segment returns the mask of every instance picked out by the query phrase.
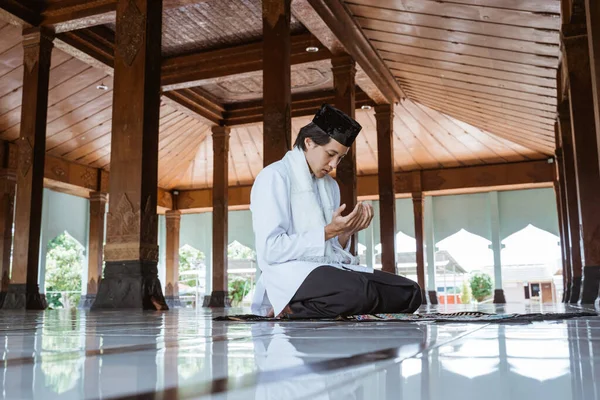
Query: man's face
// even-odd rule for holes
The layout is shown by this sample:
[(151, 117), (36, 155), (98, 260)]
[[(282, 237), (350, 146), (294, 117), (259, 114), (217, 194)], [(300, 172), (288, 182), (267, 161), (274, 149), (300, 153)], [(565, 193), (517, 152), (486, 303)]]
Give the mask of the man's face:
[(341, 160), (348, 152), (349, 148), (332, 139), (328, 144), (321, 146), (314, 143), (311, 138), (306, 138), (305, 141), (306, 149), (305, 156), (311, 171), (315, 176), (317, 178), (322, 178), (334, 170)]

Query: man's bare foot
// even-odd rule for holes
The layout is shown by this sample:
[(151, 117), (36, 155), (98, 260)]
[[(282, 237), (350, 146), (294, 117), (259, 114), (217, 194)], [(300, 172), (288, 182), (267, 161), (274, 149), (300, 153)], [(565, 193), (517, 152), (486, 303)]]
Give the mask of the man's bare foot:
[(288, 314), (293, 314), (293, 313), (289, 305), (288, 305), (278, 314), (277, 318), (281, 318)]

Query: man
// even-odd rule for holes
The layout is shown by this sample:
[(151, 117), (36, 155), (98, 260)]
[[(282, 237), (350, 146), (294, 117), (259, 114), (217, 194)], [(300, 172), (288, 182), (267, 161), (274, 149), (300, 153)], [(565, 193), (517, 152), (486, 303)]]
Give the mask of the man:
[(258, 265), (262, 273), (257, 283), (252, 310), (256, 314), (297, 318), (320, 318), (372, 313), (386, 313), (413, 312), (421, 305), (421, 291), (416, 283), (406, 278), (359, 265), (358, 258), (349, 253), (352, 235), (368, 227), (373, 219), (373, 208), (360, 202), (347, 216), (341, 216), (347, 205), (340, 205), (340, 192), (336, 181), (329, 175), (347, 153), (362, 128), (356, 121), (330, 105), (324, 105), (317, 113), (311, 123), (301, 129), (293, 149), (281, 160), (266, 167), (257, 177), (251, 192), (251, 207)]

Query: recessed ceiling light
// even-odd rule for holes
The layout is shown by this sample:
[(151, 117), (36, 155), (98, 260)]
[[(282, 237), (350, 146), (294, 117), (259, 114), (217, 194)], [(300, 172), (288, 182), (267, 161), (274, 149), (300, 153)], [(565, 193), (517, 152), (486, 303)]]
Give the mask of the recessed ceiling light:
[(314, 46), (310, 46), (306, 48), (306, 52), (309, 52), (314, 53), (319, 51), (319, 48)]
[(371, 110), (372, 107), (369, 105), (364, 105), (360, 107), (362, 108), (360, 109), (367, 110)]
[(96, 87), (99, 90), (107, 91), (108, 90), (108, 86), (107, 86), (102, 83)]

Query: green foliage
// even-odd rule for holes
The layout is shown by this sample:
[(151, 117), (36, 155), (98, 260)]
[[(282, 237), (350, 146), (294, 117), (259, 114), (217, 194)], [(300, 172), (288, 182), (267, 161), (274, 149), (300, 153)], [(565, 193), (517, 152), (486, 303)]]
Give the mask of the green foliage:
[(472, 298), (471, 291), (469, 285), (467, 281), (463, 281), (461, 293), (461, 303), (463, 304), (467, 304), (471, 303)]
[[(61, 293), (48, 293), (46, 294), (46, 298), (48, 305), (48, 309), (53, 309), (64, 308), (64, 306), (62, 302), (61, 301)], [(49, 286), (45, 288), (47, 292), (52, 292), (57, 291), (51, 286)]]
[(250, 260), (255, 259), (256, 256), (254, 251), (238, 242), (235, 241), (228, 245), (227, 254), (228, 252), (228, 259), (239, 260)]
[[(205, 258), (204, 253), (188, 245), (185, 245), (179, 249), (179, 273), (183, 272), (198, 269), (198, 266), (204, 262)], [(187, 275), (185, 279), (180, 282), (191, 287), (196, 287), (196, 278), (191, 275)]]
[(491, 277), (487, 274), (483, 273), (477, 273), (472, 276), (470, 280), (470, 286), (473, 297), (479, 302), (481, 302), (492, 294), (492, 281)]
[(236, 306), (240, 304), (245, 296), (248, 294), (251, 288), (251, 283), (250, 278), (235, 278), (229, 280), (228, 285), (228, 292), (232, 301), (232, 305)]
[[(81, 276), (84, 258), (84, 247), (80, 244), (72, 237), (65, 232), (49, 242), (46, 263), (46, 291), (73, 291), (78, 293), (68, 294), (71, 305), (76, 307), (79, 301), (81, 290)], [(58, 307), (63, 305), (59, 295), (57, 299), (52, 299), (54, 305)]]

